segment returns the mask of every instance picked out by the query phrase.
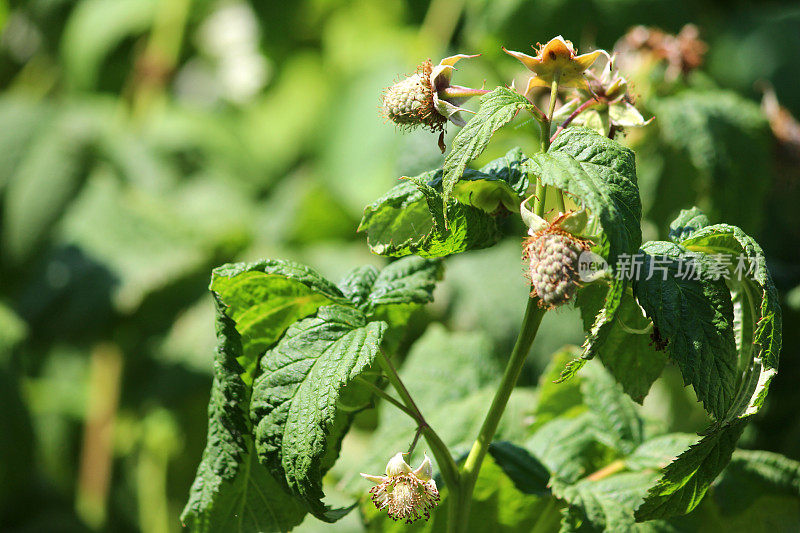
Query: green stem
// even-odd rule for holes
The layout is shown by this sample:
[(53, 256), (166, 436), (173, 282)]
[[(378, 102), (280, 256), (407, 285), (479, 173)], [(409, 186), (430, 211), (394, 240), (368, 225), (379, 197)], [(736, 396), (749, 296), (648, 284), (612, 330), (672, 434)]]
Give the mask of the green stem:
[(481, 466), (509, 399), (518, 379), (542, 319), (546, 310), (540, 307), (538, 298), (531, 297), (528, 301), (521, 329), (510, 357), (500, 384), (475, 442), (461, 470), (461, 497), (456, 515), (459, 522), (456, 531), (461, 532), (467, 531), (467, 523), (472, 494)]
[[(551, 87), (550, 97), (548, 111), (546, 119), (540, 122), (541, 132), (541, 150), (544, 154), (549, 149), (551, 135), (550, 131), (558, 93), (559, 79), (559, 73), (556, 71)], [(535, 193), (536, 199), (534, 206), (534, 213), (540, 217), (544, 217), (545, 203), (547, 191), (547, 185), (543, 184), (540, 179), (537, 179), (536, 189)], [(558, 199), (561, 212), (565, 212), (563, 194), (559, 191)]]
[(444, 480), (451, 494), (457, 495), (459, 491), (459, 476), (458, 469), (447, 447), (435, 431), (430, 427), (391, 363), (387, 355), (381, 350), (378, 360), (386, 375), (407, 408), (414, 413), (414, 417), (422, 434), (426, 439), (437, 462)]
[(421, 428), (418, 427), (416, 432), (410, 445), (409, 446), (407, 454), (410, 457), (414, 450), (422, 433)]
[(557, 190), (558, 194), (556, 195), (557, 207), (558, 208), (560, 213), (566, 213), (565, 201), (564, 198), (563, 191), (559, 189)]
[[(560, 73), (556, 71), (551, 85), (551, 89), (548, 112), (547, 119), (551, 123), (555, 108), (555, 103), (557, 99), (559, 83)], [(548, 135), (546, 135), (547, 142), (549, 146), (550, 134), (548, 130)]]
[(392, 404), (415, 420), (419, 422), (417, 418), (417, 414), (402, 403), (374, 384), (360, 376), (357, 377), (359, 382), (369, 388), (377, 395)]

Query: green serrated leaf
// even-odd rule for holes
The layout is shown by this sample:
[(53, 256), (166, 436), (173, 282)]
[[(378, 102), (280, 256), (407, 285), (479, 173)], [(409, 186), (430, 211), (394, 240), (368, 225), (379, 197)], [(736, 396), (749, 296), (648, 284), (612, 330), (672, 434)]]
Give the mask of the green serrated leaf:
[(414, 254), (426, 257), (441, 257), (468, 250), (484, 248), (495, 244), (500, 237), (494, 218), (478, 208), (452, 199), (448, 205), (447, 212), (452, 225), (446, 230), (444, 226), (445, 211), (442, 195), (426, 182), (434, 173), (427, 173), (395, 187), (383, 197), (365, 209), (365, 213), (358, 231), (366, 231), (369, 248), (376, 254), (396, 257)]
[[(667, 342), (666, 351), (679, 366), (685, 382), (693, 385), (696, 394), (707, 410), (719, 420), (723, 419), (733, 403), (737, 382), (736, 368), (737, 358), (733, 326), (733, 307), (729, 292), (723, 280), (710, 279), (706, 260), (702, 255), (672, 243), (652, 241), (644, 244), (641, 250), (645, 254), (639, 279), (634, 282), (634, 292), (639, 303), (653, 322), (656, 333)], [(692, 266), (702, 279), (691, 279), (695, 275), (686, 275), (686, 269)]]
[(570, 507), (577, 516), (567, 517), (574, 524), (577, 518), (587, 522), (588, 531), (632, 532), (643, 530), (634, 523), (633, 510), (656, 479), (657, 474), (651, 471), (621, 473), (608, 478), (598, 480), (584, 479), (574, 484), (553, 483), (553, 491), (555, 495), (569, 503)]
[(635, 511), (635, 518), (637, 522), (686, 514), (695, 508), (700, 502), (713, 481), (727, 465), (745, 425), (742, 419), (730, 425), (718, 428), (705, 436), (671, 463), (663, 470), (663, 474), (655, 486), (650, 489), (644, 501)]
[(408, 256), (393, 262), (380, 271), (372, 266), (361, 267), (354, 270), (339, 283), (339, 287), (345, 295), (372, 320), (383, 320), (391, 326), (384, 340), (384, 346), (387, 352), (393, 352), (395, 345), (405, 337), (405, 326), (414, 312), (422, 305), (433, 301), (433, 291), (442, 273), (442, 266), (439, 260), (422, 258), (417, 256)]
[(548, 485), (550, 478), (549, 472), (545, 466), (525, 449), (505, 441), (491, 443), (488, 451), (496, 463), (514, 483), (517, 489), (522, 493), (542, 496), (551, 493)]
[(346, 298), (351, 301), (354, 306), (361, 309), (368, 305), (368, 301), (373, 285), (379, 274), (379, 269), (372, 265), (366, 265), (354, 268), (336, 285)]
[[(441, 193), (443, 185), (443, 170), (429, 171), (397, 185), (381, 198), (366, 208), (358, 230), (367, 232), (368, 243), (372, 251), (381, 255), (398, 256), (413, 254), (435, 257), (469, 249), (491, 246), (498, 237), (493, 217), (499, 210), (517, 211), (528, 182), (521, 165), (525, 158), (520, 149), (514, 148), (503, 157), (489, 163), (479, 171), (467, 169), (453, 189), (453, 198), (449, 201), (446, 214), (444, 210), (445, 203)], [(445, 216), (450, 220), (457, 219), (455, 228), (445, 228)]]
[(615, 271), (619, 254), (634, 254), (641, 242), (641, 202), (639, 197), (633, 152), (614, 141), (585, 128), (574, 127), (564, 130), (545, 153), (534, 154), (527, 163), (531, 171), (545, 183), (559, 188), (575, 197), (577, 202), (589, 211), (592, 218), (598, 221), (602, 228), (603, 254)]
[(337, 519), (322, 502), (322, 476), (334, 461), (352, 413), (343, 413), (338, 404), (346, 387), (362, 372), (370, 366), (378, 351), (387, 326), (385, 322), (368, 322), (362, 312), (348, 307), (334, 305), (320, 308), (316, 317), (298, 321), (289, 328), (278, 344), (262, 357), (259, 376), (254, 383), (251, 405), (251, 416), (255, 429), (256, 449), (260, 459), (285, 489), (298, 496), (316, 517), (326, 521)]
[[(507, 183), (515, 192), (520, 198), (526, 195), (529, 185), (528, 177), (523, 164), (528, 158), (519, 147), (511, 149), (502, 157), (488, 163), (480, 169), (480, 173), (487, 175)], [(454, 194), (458, 197), (457, 189)]]
[(190, 496), (181, 517), (182, 523), (193, 531), (209, 533), (222, 530), (257, 531), (285, 531), (300, 523), (306, 513), (305, 509), (282, 489), (265, 468), (257, 463), (254, 456), (249, 415), (250, 387), (240, 378), (243, 370), (238, 361), (242, 353), (242, 341), (233, 320), (224, 313), (225, 305), (215, 296), (217, 311), (216, 319), (218, 343), (215, 359), (215, 375), (208, 412), (209, 418), (207, 444), (190, 492)]
[(451, 149), (444, 162), (443, 195), (445, 203), (450, 200), (456, 183), (460, 180), (468, 162), (475, 158), (482, 153), (494, 133), (503, 126), (511, 121), (522, 108), (529, 108), (533, 105), (522, 95), (505, 87), (499, 87), (481, 98), (481, 108), (459, 132), (453, 140)]
[(302, 522), (306, 515), (306, 508), (293, 497), (285, 493), (283, 489), (263, 465), (259, 464), (251, 442), (245, 454), (240, 457), (242, 464), (236, 476), (222, 487), (211, 508), (198, 513), (188, 507), (182, 518), (183, 524), (193, 532), (210, 533), (221, 531), (264, 532), (289, 531)]
[(415, 257), (408, 257), (397, 260), (384, 268), (375, 279), (365, 305), (366, 313), (372, 313), (383, 307), (410, 304), (422, 305), (433, 301), (433, 292), (436, 282), (441, 279), (442, 271), (442, 265), (440, 261)]
[[(574, 360), (579, 351), (577, 347), (566, 347), (553, 355), (547, 367), (540, 377), (537, 389), (538, 393), (537, 401), (533, 411), (534, 421), (530, 430), (535, 430), (547, 422), (559, 417), (568, 418), (582, 413), (587, 410), (580, 387), (582, 380), (578, 377), (563, 384), (560, 380), (564, 366)], [(578, 358), (577, 361), (584, 361)]]
[(651, 438), (644, 442), (625, 458), (625, 463), (628, 469), (632, 470), (655, 469), (661, 470), (677, 459), (679, 455), (698, 442), (698, 436), (686, 433), (671, 433)]
[(788, 495), (800, 500), (800, 463), (778, 454), (766, 451), (736, 450), (733, 454), (731, 461), (713, 487), (714, 499), (720, 506), (724, 512), (734, 513), (750, 504), (755, 496), (766, 494), (775, 495)]
[(758, 412), (762, 406), (771, 381), (777, 372), (781, 346), (782, 314), (777, 293), (769, 273), (761, 247), (738, 227), (722, 224), (702, 228), (692, 234), (680, 244), (691, 250), (707, 254), (715, 261), (727, 259), (729, 274), (728, 284), (733, 298), (734, 324), (739, 360), (738, 370), (741, 374), (736, 397), (725, 419), (729, 421), (737, 417), (745, 417)]
[(695, 206), (690, 209), (683, 209), (675, 220), (670, 223), (669, 238), (672, 242), (679, 244), (683, 241), (688, 238), (694, 233), (710, 224), (708, 217), (702, 211)]
[[(666, 98), (654, 99), (649, 105), (656, 116), (662, 143), (688, 159), (689, 166), (678, 173), (667, 175), (664, 179), (671, 179), (669, 187), (704, 191), (704, 196), (709, 200), (710, 214), (715, 219), (732, 221), (752, 232), (758, 228), (762, 215), (761, 203), (770, 183), (768, 176), (771, 170), (770, 131), (765, 115), (756, 103), (732, 92), (716, 89), (712, 90), (687, 90)], [(761, 174), (760, 179), (753, 179), (753, 172)]]
[(585, 410), (581, 414), (568, 418), (562, 417), (551, 420), (540, 427), (525, 443), (524, 447), (528, 450), (546, 466), (553, 477), (561, 480), (565, 483), (574, 483), (588, 473), (596, 470), (607, 464), (608, 460), (616, 455), (614, 451), (596, 441), (596, 427), (593, 419), (595, 415)]
[(587, 336), (582, 346), (582, 351), (579, 357), (569, 362), (564, 368), (557, 382), (560, 383), (572, 378), (581, 370), (588, 360), (594, 359), (612, 332), (615, 324), (615, 316), (622, 302), (622, 298), (625, 291), (626, 283), (624, 278), (617, 276), (611, 280), (605, 295), (602, 307), (596, 314), (590, 327), (587, 331)]
[[(656, 349), (650, 336), (652, 324), (644, 315), (635, 300), (628, 292), (624, 292), (620, 304), (605, 341), (593, 348), (605, 366), (628, 395), (638, 403), (642, 403), (652, 384), (660, 375), (666, 362), (666, 354)], [(575, 305), (580, 307), (585, 329), (591, 331), (593, 321), (602, 308), (606, 289), (602, 283), (592, 283), (579, 290)]]
[(226, 306), (225, 312), (236, 322), (236, 327), (241, 335), (243, 348), (240, 360), (243, 368), (243, 378), (246, 383), (251, 384), (260, 355), (278, 340), (287, 328), (296, 321), (314, 313), (319, 307), (335, 303), (350, 304), (338, 288), (312, 269), (301, 264), (282, 260), (264, 260), (260, 262), (228, 264), (217, 268), (213, 271), (210, 288)]
[(614, 380), (610, 374), (598, 366), (590, 366), (584, 373), (581, 388), (585, 404), (594, 415), (593, 419), (596, 429), (596, 434), (598, 441), (623, 453), (629, 453), (644, 441), (644, 426), (643, 421), (634, 403), (624, 392), (621, 386)]

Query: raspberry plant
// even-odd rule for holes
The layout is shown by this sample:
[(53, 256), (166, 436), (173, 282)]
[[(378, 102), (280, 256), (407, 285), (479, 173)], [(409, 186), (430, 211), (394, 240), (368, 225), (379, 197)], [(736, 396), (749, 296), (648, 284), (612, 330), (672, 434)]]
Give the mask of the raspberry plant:
[[(714, 530), (726, 523), (725, 510), (704, 498), (707, 492), (754, 484), (777, 491), (795, 475), (778, 455), (735, 450), (748, 421), (760, 410), (777, 369), (781, 342), (781, 312), (760, 245), (738, 227), (712, 222), (697, 208), (686, 209), (669, 226), (669, 240), (642, 242), (641, 205), (633, 151), (616, 140), (618, 132), (646, 125), (613, 58), (601, 50), (579, 56), (570, 42), (558, 37), (538, 49), (536, 56), (507, 51), (534, 73), (524, 90), (503, 86), (490, 91), (450, 85), (454, 64), (464, 55), (447, 58), (434, 68), (429, 61), (383, 94), (383, 114), (405, 128), (419, 125), (440, 133), (448, 121), (460, 127), (442, 167), (402, 181), (365, 209), (360, 227), (373, 253), (393, 258), (383, 269), (360, 267), (335, 284), (304, 264), (275, 259), (221, 266), (213, 271), (210, 287), (216, 306), (218, 344), (211, 395), (207, 446), (182, 517), (196, 531), (287, 531), (309, 514), (323, 522), (336, 522), (357, 506), (371, 532), (420, 527), (427, 531), (657, 531)], [(491, 247), (507, 234), (517, 235), (531, 292), (515, 344), (501, 372), (484, 342), (433, 327), (407, 351), (402, 335), (415, 310), (433, 300), (436, 284), (446, 270), (447, 256)], [(675, 365), (709, 416), (708, 428), (700, 434), (668, 433), (639, 407), (668, 361)], [(584, 345), (555, 353), (535, 392), (515, 387), (544, 315), (565, 304), (579, 307), (586, 333)], [(348, 472), (341, 481), (358, 500), (341, 508), (325, 502), (323, 476), (333, 468), (354, 418), (380, 404), (380, 421), (369, 453), (359, 455), (361, 473), (387, 463), (385, 476)], [(466, 166), (483, 152), (496, 132), (520, 115), (528, 117), (522, 124), (538, 142), (539, 151), (527, 153), (518, 148), (476, 170)], [(467, 123), (461, 119), (465, 99), (480, 95), (480, 106)], [(415, 471), (409, 466), (411, 454), (423, 461)]]

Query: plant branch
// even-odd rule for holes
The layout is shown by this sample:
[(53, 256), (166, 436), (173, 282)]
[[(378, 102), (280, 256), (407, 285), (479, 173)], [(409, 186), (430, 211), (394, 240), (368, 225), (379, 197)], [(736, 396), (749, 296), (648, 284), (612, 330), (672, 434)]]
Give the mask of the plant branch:
[[(552, 82), (548, 109), (548, 113), (544, 120), (540, 121), (541, 133), (541, 151), (544, 153), (548, 151), (550, 144), (550, 133), (553, 115), (558, 94), (559, 78), (559, 73), (557, 72)], [(537, 178), (536, 189), (535, 193), (536, 199), (534, 206), (534, 213), (538, 216), (544, 218), (544, 213), (547, 190), (547, 186), (540, 181), (542, 180)], [(559, 206), (564, 212), (563, 205), (564, 205), (563, 194), (559, 190)]]
[(591, 98), (593, 99), (588, 100), (582, 104), (566, 118), (564, 122), (560, 125), (550, 139), (550, 144), (554, 141), (561, 132), (564, 129), (581, 113), (590, 107), (598, 103), (597, 99)]
[(547, 121), (547, 116), (531, 101), (531, 107), (527, 108), (539, 123), (541, 124)]
[(520, 331), (499, 386), (476, 440), (462, 468), (462, 494), (461, 507), (457, 513), (460, 521), (458, 531), (466, 531), (468, 517), (472, 494), (481, 466), (509, 399), (519, 377), (533, 341), (546, 310), (539, 306), (539, 298), (531, 297), (528, 302)]
[(359, 382), (371, 389), (375, 394), (389, 402), (419, 423), (421, 422), (418, 418), (416, 413), (382, 389), (369, 381), (360, 376), (357, 377)]
[(413, 439), (410, 445), (409, 446), (407, 454), (410, 456), (413, 452), (415, 448), (422, 433), (422, 428), (418, 427)]
[(419, 430), (425, 437), (438, 464), (445, 482), (451, 493), (457, 496), (459, 492), (459, 476), (458, 469), (447, 447), (438, 435), (428, 424), (385, 352), (381, 350), (378, 359), (379, 363), (384, 370), (388, 379), (399, 395), (402, 401), (409, 410), (415, 413), (414, 418), (418, 422)]

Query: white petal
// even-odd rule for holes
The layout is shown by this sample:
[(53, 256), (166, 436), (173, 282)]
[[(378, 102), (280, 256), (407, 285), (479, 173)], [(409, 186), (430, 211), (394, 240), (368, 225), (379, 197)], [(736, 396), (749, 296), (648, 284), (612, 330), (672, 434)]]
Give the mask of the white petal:
[(427, 454), (424, 454), (424, 460), (420, 465), (413, 473), (416, 477), (423, 481), (431, 480), (433, 472), (431, 462)]
[(411, 467), (407, 464), (403, 458), (404, 453), (399, 452), (391, 458), (387, 464), (386, 471), (387, 476), (395, 476), (409, 473), (412, 471)]
[(374, 483), (379, 484), (383, 483), (387, 478), (383, 476), (376, 476), (363, 473), (360, 473), (361, 476), (370, 481)]

